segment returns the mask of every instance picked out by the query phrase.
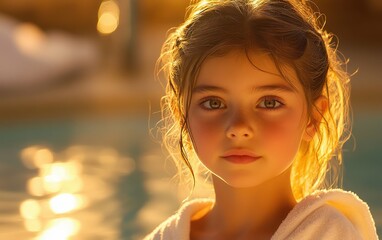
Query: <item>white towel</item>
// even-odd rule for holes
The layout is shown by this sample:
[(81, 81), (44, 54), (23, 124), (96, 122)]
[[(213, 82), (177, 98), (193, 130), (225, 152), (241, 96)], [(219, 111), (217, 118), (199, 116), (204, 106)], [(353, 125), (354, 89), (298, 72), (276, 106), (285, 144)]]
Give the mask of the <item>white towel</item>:
[(311, 240), (320, 239), (334, 239), (332, 240), (343, 239), (349, 240), (354, 239), (375, 240), (379, 239), (376, 233), (375, 225), (367, 204), (358, 198), (356, 194), (337, 189), (331, 190), (320, 190), (305, 198), (296, 205), (279, 227), (273, 236), (271, 240), (288, 239), (307, 239)]
[[(329, 240), (336, 240), (343, 239), (350, 240), (355, 239), (374, 240), (378, 240), (374, 222), (366, 203), (359, 199), (358, 196), (351, 192), (346, 192), (339, 189), (332, 190), (321, 190), (316, 192), (300, 201), (291, 211), (281, 224), (270, 240), (316, 240), (320, 239)], [(149, 235), (143, 240), (189, 240), (190, 230), (190, 222), (193, 215), (200, 210), (213, 204), (213, 200), (207, 199), (197, 199), (186, 203), (182, 206), (176, 214), (172, 216), (160, 225)]]

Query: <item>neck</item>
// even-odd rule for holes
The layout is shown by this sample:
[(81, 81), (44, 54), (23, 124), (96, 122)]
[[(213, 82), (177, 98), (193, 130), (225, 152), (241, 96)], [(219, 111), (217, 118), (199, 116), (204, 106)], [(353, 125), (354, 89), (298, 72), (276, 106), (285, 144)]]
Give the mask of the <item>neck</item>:
[(210, 229), (216, 229), (216, 233), (218, 232), (224, 236), (238, 236), (238, 234), (252, 234), (258, 236), (270, 236), (276, 231), (278, 227), (296, 203), (290, 185), (290, 170), (283, 173), (274, 179), (255, 187), (245, 188), (235, 188), (228, 185), (219, 178), (213, 177), (213, 181), (216, 195), (216, 201), (211, 211), (205, 216), (203, 225)]

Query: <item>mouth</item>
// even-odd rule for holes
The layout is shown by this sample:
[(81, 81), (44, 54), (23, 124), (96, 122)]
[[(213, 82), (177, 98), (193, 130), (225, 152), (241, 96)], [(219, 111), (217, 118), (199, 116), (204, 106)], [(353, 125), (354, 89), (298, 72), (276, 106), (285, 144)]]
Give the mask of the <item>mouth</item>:
[(232, 150), (228, 151), (221, 156), (223, 159), (232, 163), (239, 164), (246, 164), (254, 162), (261, 158), (261, 156), (259, 156), (251, 151), (247, 150), (238, 149), (236, 150)]

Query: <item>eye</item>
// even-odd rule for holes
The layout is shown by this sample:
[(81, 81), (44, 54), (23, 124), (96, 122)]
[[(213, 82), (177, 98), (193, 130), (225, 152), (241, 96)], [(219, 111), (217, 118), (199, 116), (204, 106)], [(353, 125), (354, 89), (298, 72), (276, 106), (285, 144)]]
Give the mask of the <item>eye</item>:
[(223, 101), (217, 98), (210, 98), (203, 101), (202, 101), (200, 105), (205, 109), (210, 110), (222, 109), (226, 107), (226, 106), (223, 102)]
[(268, 110), (275, 110), (283, 106), (284, 104), (280, 101), (276, 99), (278, 98), (272, 97), (265, 97), (258, 105), (259, 108), (262, 108)]

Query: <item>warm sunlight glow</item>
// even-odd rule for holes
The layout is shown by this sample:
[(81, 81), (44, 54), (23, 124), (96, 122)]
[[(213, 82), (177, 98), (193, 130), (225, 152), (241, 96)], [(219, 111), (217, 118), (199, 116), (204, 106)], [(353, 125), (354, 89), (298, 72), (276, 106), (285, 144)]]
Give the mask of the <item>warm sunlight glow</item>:
[(74, 178), (66, 182), (62, 188), (62, 190), (68, 193), (77, 193), (83, 190), (84, 186), (83, 179), (79, 177), (75, 178)]
[[(70, 147), (62, 152), (56, 152), (42, 145), (31, 145), (20, 151), (20, 156), (25, 166), (31, 169), (31, 175), (26, 182), (26, 189), (31, 198), (19, 203), (17, 218), (17, 223), (23, 227), (25, 236), (15, 238), (20, 239), (47, 240), (95, 239), (113, 239), (122, 217), (119, 200), (115, 195), (117, 188), (116, 182), (122, 174), (127, 174), (134, 170), (135, 164), (131, 158), (122, 156), (117, 150), (111, 147), (96, 147), (75, 145)], [(113, 221), (103, 221), (104, 217), (113, 219)], [(100, 202), (104, 203), (99, 207)], [(98, 229), (95, 233), (93, 229)]]
[(32, 146), (25, 148), (22, 150), (20, 155), (25, 166), (32, 169), (41, 167), (42, 166), (49, 163), (53, 162), (54, 158), (54, 156), (51, 150), (50, 149), (39, 146)]
[(98, 23), (98, 31), (101, 33), (105, 34), (109, 34), (115, 31), (118, 25), (118, 18), (114, 15), (111, 13), (105, 13), (101, 15), (101, 16)]
[(25, 24), (21, 24), (15, 29), (13, 37), (16, 44), (20, 51), (25, 54), (30, 55), (34, 55), (40, 51), (44, 43), (45, 37), (44, 33), (35, 25), (30, 23), (23, 23)]
[(118, 4), (113, 0), (108, 0), (101, 3), (98, 13), (98, 17), (97, 30), (102, 34), (110, 34), (116, 30), (119, 24), (119, 16), (120, 12)]
[(52, 211), (56, 214), (61, 214), (70, 212), (80, 208), (83, 207), (84, 203), (83, 197), (72, 194), (67, 193), (63, 193), (54, 197), (49, 201), (49, 205)]
[(34, 177), (30, 179), (29, 179), (27, 183), (27, 190), (31, 195), (36, 196), (42, 196), (45, 194), (45, 190), (43, 184), (43, 179), (40, 177)]
[(24, 226), (27, 231), (32, 232), (37, 232), (41, 231), (42, 227), (42, 224), (40, 220), (36, 219), (25, 219), (24, 222)]
[(51, 150), (46, 148), (42, 148), (42, 149), (37, 150), (34, 157), (35, 161), (34, 162), (37, 167), (41, 167), (44, 163), (45, 164), (53, 162), (53, 154)]
[(81, 227), (80, 223), (78, 220), (71, 218), (60, 218), (54, 220), (50, 222), (48, 227), (41, 235), (36, 238), (36, 240), (69, 240), (71, 236), (72, 236), (76, 235), (79, 231)]
[(40, 175), (43, 179), (43, 186), (45, 191), (49, 193), (54, 193), (59, 191), (63, 189), (68, 182), (74, 179), (78, 179), (78, 177), (81, 173), (82, 169), (80, 164), (76, 162), (60, 162), (58, 163), (48, 164), (44, 166), (40, 169)]
[(41, 207), (39, 203), (36, 200), (30, 199), (23, 201), (20, 206), (20, 213), (23, 218), (28, 219), (35, 219), (39, 217), (41, 213)]

